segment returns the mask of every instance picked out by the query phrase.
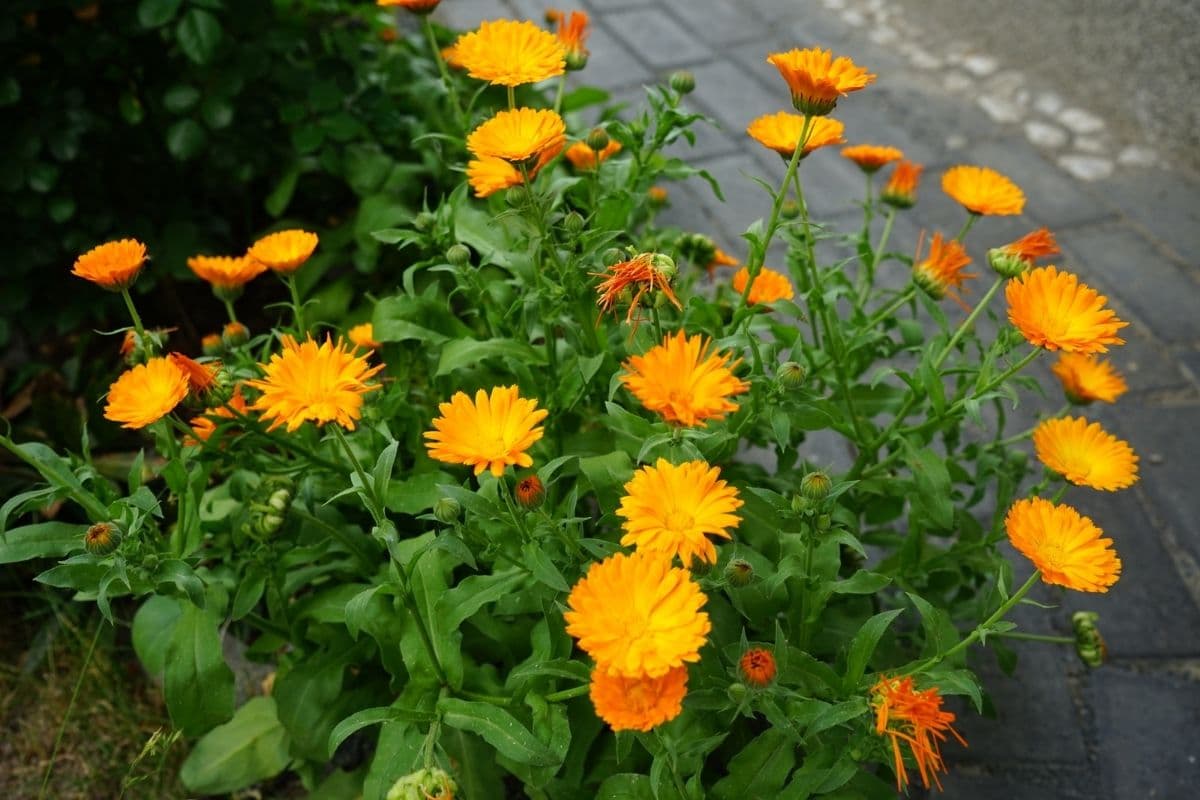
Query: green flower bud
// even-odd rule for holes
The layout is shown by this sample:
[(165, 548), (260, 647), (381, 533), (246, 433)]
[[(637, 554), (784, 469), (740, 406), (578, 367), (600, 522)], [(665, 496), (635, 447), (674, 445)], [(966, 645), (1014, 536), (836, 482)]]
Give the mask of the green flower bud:
[(783, 205), (781, 208), (781, 216), (787, 220), (793, 220), (799, 217), (801, 212), (800, 206), (796, 201), (788, 200)]
[(431, 229), (436, 222), (436, 217), (432, 212), (423, 211), (416, 215), (413, 221), (413, 226), (417, 231), (426, 232)]
[(606, 131), (603, 128), (597, 127), (591, 130), (585, 141), (588, 147), (595, 152), (599, 153), (609, 146), (610, 140)]
[(102, 522), (94, 524), (88, 528), (84, 535), (84, 546), (88, 553), (99, 556), (107, 555), (117, 549), (122, 539), (120, 528), (113, 522)]
[(455, 266), (463, 266), (470, 263), (471, 255), (470, 249), (465, 245), (458, 243), (448, 248), (446, 252), (446, 258), (448, 263)]
[(645, 122), (640, 117), (632, 120), (628, 123), (628, 128), (633, 137), (639, 139), (645, 134), (646, 128)]
[(262, 536), (269, 536), (275, 534), (282, 526), (284, 522), (284, 517), (278, 514), (269, 513), (258, 517), (257, 523), (255, 527), (255, 532)]
[(694, 577), (704, 577), (711, 573), (713, 565), (709, 562), (700, 558), (693, 556), (689, 569), (691, 573)]
[(203, 336), (201, 342), (201, 347), (203, 355), (213, 357), (221, 355), (224, 351), (224, 346), (222, 338), (220, 334), (213, 333)]
[(669, 82), (672, 89), (681, 95), (685, 95), (691, 93), (695, 88), (695, 79), (692, 73), (684, 70), (680, 70), (673, 73), (670, 77)]
[(290, 489), (280, 488), (272, 493), (268, 500), (268, 506), (273, 510), (280, 513), (285, 513), (290, 506), (292, 497)]
[(822, 514), (817, 517), (816, 527), (819, 532), (824, 533), (830, 529), (832, 520), (831, 519), (831, 515), (827, 514)]
[(462, 510), (460, 503), (452, 498), (446, 497), (442, 497), (434, 504), (433, 511), (434, 517), (440, 522), (447, 525), (455, 523), (460, 517)]
[(570, 50), (565, 57), (565, 66), (568, 71), (579, 71), (585, 68), (588, 62), (589, 52), (582, 50)]
[(1006, 248), (992, 248), (987, 253), (988, 265), (999, 275), (1006, 278), (1015, 278), (1023, 274), (1033, 266), (1033, 262), (1022, 257), (1018, 254), (1010, 251)]
[(746, 696), (748, 691), (746, 686), (739, 682), (733, 682), (727, 688), (727, 694), (730, 700), (737, 704), (742, 703)]
[(825, 499), (832, 487), (832, 482), (828, 475), (821, 471), (816, 471), (806, 474), (800, 483), (800, 492), (808, 500), (818, 502)]
[(732, 585), (736, 587), (742, 587), (746, 586), (753, 580), (754, 574), (754, 568), (748, 561), (738, 558), (730, 561), (725, 570), (725, 576), (727, 581)]
[(247, 327), (239, 322), (230, 322), (224, 326), (222, 334), (222, 343), (227, 348), (232, 348), (240, 346), (246, 343), (250, 337), (250, 333)]
[(564, 217), (563, 226), (567, 233), (573, 236), (577, 236), (583, 231), (585, 224), (585, 220), (578, 212), (572, 211)]
[(618, 248), (613, 247), (606, 249), (602, 255), (602, 262), (606, 268), (626, 260), (625, 254)]
[(804, 384), (807, 374), (806, 368), (796, 362), (788, 361), (780, 365), (777, 371), (777, 382), (781, 388), (788, 389), (795, 389), (800, 387)]
[(518, 208), (527, 204), (529, 195), (527, 189), (523, 186), (512, 186), (507, 189), (505, 195), (505, 201), (507, 205), (514, 208)]
[(385, 800), (454, 800), (458, 787), (449, 774), (437, 767), (421, 769), (399, 779), (389, 790)]

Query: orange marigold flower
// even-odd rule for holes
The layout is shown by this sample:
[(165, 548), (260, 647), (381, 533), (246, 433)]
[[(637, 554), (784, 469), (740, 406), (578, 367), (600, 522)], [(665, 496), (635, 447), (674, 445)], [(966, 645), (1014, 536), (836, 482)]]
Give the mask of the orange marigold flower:
[(1034, 429), (1032, 438), (1038, 458), (1047, 467), (1075, 484), (1101, 490), (1112, 491), (1130, 486), (1137, 480), (1138, 458), (1128, 443), (1108, 433), (1096, 422), (1089, 423), (1084, 417), (1047, 419)]
[(557, 23), (557, 38), (566, 50), (566, 67), (570, 70), (579, 70), (585, 67), (588, 59), (589, 53), (585, 46), (590, 20), (589, 15), (582, 11), (573, 11), (568, 14), (550, 8), (545, 15), (548, 22)]
[(170, 413), (186, 397), (189, 387), (188, 376), (171, 358), (155, 357), (122, 373), (109, 388), (104, 416), (111, 421), (122, 423), (122, 427), (132, 429), (144, 428)]
[(743, 680), (752, 687), (761, 688), (766, 686), (774, 679), (777, 669), (775, 658), (770, 650), (756, 647), (747, 649), (739, 660), (739, 671)]
[(677, 271), (673, 260), (661, 254), (642, 253), (629, 260), (615, 264), (602, 273), (589, 273), (594, 277), (604, 278), (597, 286), (598, 298), (597, 302), (603, 312), (611, 311), (627, 289), (631, 292), (626, 322), (637, 324), (636, 312), (646, 292), (661, 291), (678, 309), (683, 307), (669, 284)]
[(199, 277), (217, 289), (226, 291), (240, 289), (245, 284), (265, 271), (267, 267), (261, 262), (248, 256), (209, 256), (197, 255), (186, 260), (189, 268)]
[(481, 389), (476, 392), (474, 404), (466, 393), (460, 391), (453, 395), (450, 402), (439, 404), (440, 416), (433, 420), (434, 430), (425, 432), (426, 446), (432, 458), (448, 463), (472, 465), (476, 476), (488, 469), (499, 479), (509, 464), (527, 468), (534, 462), (526, 451), (544, 435), (544, 429), (538, 425), (549, 414), (546, 409), (537, 409), (537, 400), (520, 398), (518, 386), (494, 387), (490, 394)]
[(963, 272), (964, 268), (970, 263), (970, 258), (962, 244), (956, 239), (944, 240), (940, 232), (935, 232), (931, 240), (929, 253), (926, 259), (916, 262), (913, 268), (913, 280), (923, 290), (935, 299), (942, 299), (949, 290), (958, 289), (967, 279), (979, 277), (975, 274)]
[(988, 263), (996, 273), (1008, 278), (1015, 277), (1032, 268), (1037, 258), (1059, 254), (1060, 250), (1052, 233), (1046, 228), (1040, 228), (1009, 244), (988, 250)]
[(495, 157), (511, 162), (520, 162), (539, 157), (547, 150), (561, 146), (565, 139), (565, 125), (562, 118), (552, 110), (525, 108), (499, 111), (477, 128), (468, 136), (466, 144), (469, 151), (478, 158)]
[(545, 498), (545, 488), (541, 480), (535, 475), (529, 475), (517, 482), (514, 494), (517, 501), (523, 508), (538, 508)]
[(478, 30), (461, 35), (454, 46), (456, 57), (471, 77), (495, 84), (512, 87), (529, 83), (535, 83), (563, 74), (565, 70), (566, 49), (557, 37), (528, 21), (497, 20), (482, 22)]
[(1126, 382), (1110, 363), (1095, 356), (1076, 353), (1062, 353), (1052, 368), (1053, 373), (1058, 377), (1069, 401), (1074, 404), (1085, 405), (1095, 401), (1113, 403), (1128, 390)]
[(282, 353), (272, 355), (268, 364), (259, 364), (264, 373), (264, 378), (245, 382), (263, 393), (250, 407), (260, 412), (264, 419), (273, 420), (269, 431), (286, 424), (288, 433), (297, 429), (308, 419), (320, 426), (333, 421), (349, 430), (355, 430), (355, 421), (361, 417), (362, 395), (380, 387), (365, 382), (382, 369), (382, 365), (371, 367), (364, 356), (355, 356), (346, 342), (339, 338), (335, 344), (329, 337), (320, 345), (310, 337), (298, 344), (294, 337), (287, 335), (282, 338)]
[(643, 355), (629, 357), (620, 380), (646, 408), (660, 414), (666, 421), (684, 426), (703, 426), (708, 419), (723, 419), (726, 414), (737, 410), (737, 405), (729, 400), (731, 396), (747, 392), (749, 384), (737, 378), (731, 371), (740, 363), (740, 359), (731, 361), (730, 354), (709, 354), (710, 339), (697, 335), (689, 338), (682, 330), (674, 334), (665, 336), (662, 344), (656, 346)]
[(456, 42), (441, 49), (440, 53), (447, 66), (453, 69), (466, 69), (459, 54)]
[[(802, 139), (805, 117), (786, 111), (781, 111), (774, 114), (763, 115), (752, 121), (747, 129), (747, 133), (762, 145), (777, 152), (785, 159), (790, 159)], [(810, 120), (808, 135), (801, 154), (802, 158), (818, 148), (829, 145), (844, 143), (844, 125), (840, 121), (824, 117), (817, 117)]]
[(1010, 281), (1005, 288), (1009, 319), (1032, 345), (1054, 351), (1088, 353), (1107, 352), (1108, 345), (1124, 344), (1116, 332), (1129, 324), (1118, 318), (1113, 310), (1104, 307), (1108, 299), (1079, 281), (1074, 274), (1059, 271), (1053, 266), (1032, 269)]
[(686, 666), (678, 666), (657, 677), (625, 677), (611, 675), (599, 668), (593, 670), (589, 693), (597, 715), (615, 731), (632, 730), (647, 732), (658, 725), (676, 718), (682, 711), (682, 702), (686, 694), (688, 674)]
[(949, 733), (965, 746), (966, 742), (952, 726), (956, 715), (942, 709), (943, 699), (935, 686), (922, 691), (915, 689), (912, 677), (896, 678), (881, 675), (871, 691), (876, 714), (876, 734), (890, 737), (898, 791), (903, 791), (909, 781), (901, 745), (906, 744), (925, 787), (931, 789), (931, 783), (941, 789), (937, 773), (947, 771), (939, 748)]
[(727, 540), (731, 538), (730, 530), (741, 522), (735, 511), (743, 505), (736, 489), (720, 479), (720, 469), (701, 461), (689, 461), (675, 466), (661, 457), (654, 466), (647, 466), (635, 472), (633, 478), (624, 485), (625, 495), (616, 514), (624, 519), (621, 545), (634, 546), (640, 551), (660, 553), (670, 560), (678, 556), (685, 567), (695, 559), (711, 564), (717, 561), (716, 550), (707, 535)]
[(866, 173), (874, 173), (887, 164), (903, 158), (903, 152), (895, 147), (863, 144), (843, 148), (841, 154), (854, 162)]
[(1017, 215), (1023, 212), (1025, 200), (1023, 192), (1010, 179), (998, 172), (987, 167), (958, 165), (944, 172), (942, 179), (942, 190), (974, 215)]
[(203, 364), (192, 359), (181, 353), (173, 352), (167, 356), (187, 377), (191, 393), (198, 397), (208, 391), (213, 385), (221, 367), (219, 362)]
[(200, 415), (192, 419), (190, 423), (194, 438), (190, 441), (185, 440), (185, 444), (190, 444), (194, 445), (209, 440), (222, 420), (235, 420), (239, 415), (246, 416), (249, 412), (248, 404), (243, 395), (241, 385), (236, 385), (229, 401), (225, 405), (211, 407), (207, 409)]
[(705, 266), (705, 269), (711, 279), (717, 268), (724, 267), (736, 267), (740, 266), (740, 261), (720, 248), (714, 245), (712, 257)]
[(789, 87), (794, 107), (804, 114), (822, 116), (832, 111), (840, 97), (847, 96), (849, 92), (860, 90), (875, 80), (876, 76), (855, 65), (850, 58), (842, 56), (835, 59), (830, 51), (814, 48), (805, 50), (795, 49), (786, 52), (769, 54), (767, 62), (775, 66)]
[(519, 170), (503, 159), (494, 157), (469, 160), (466, 171), (468, 182), (478, 198), (486, 198), (497, 192), (524, 183), (524, 178)]
[[(795, 296), (792, 287), (786, 275), (766, 267), (762, 267), (753, 282), (748, 298), (749, 304), (771, 303), (780, 300), (791, 300)], [(732, 288), (740, 294), (744, 291), (749, 277), (748, 269), (743, 267), (735, 273), (732, 279)]]
[(584, 141), (577, 141), (567, 148), (564, 155), (577, 170), (594, 170), (598, 163), (604, 161), (622, 149), (621, 143), (613, 139), (601, 151), (595, 151)]
[(1118, 580), (1122, 564), (1112, 547), (1112, 539), (1102, 538), (1103, 532), (1093, 522), (1070, 506), (1056, 505), (1042, 498), (1034, 497), (1018, 500), (1008, 511), (1005, 521), (1006, 531), (1013, 546), (1031, 561), (1040, 572), (1044, 582), (1079, 591), (1104, 592)]
[(377, 0), (378, 7), (399, 7), (420, 15), (427, 14), (433, 11), (441, 1), (439, 0)]
[(277, 273), (286, 274), (294, 272), (307, 261), (314, 251), (318, 243), (318, 235), (307, 231), (295, 229), (276, 232), (263, 237), (256, 241), (246, 255)]
[(135, 330), (130, 329), (125, 332), (119, 351), (120, 355), (124, 357), (128, 356), (133, 353), (138, 344), (138, 337)]
[(668, 190), (659, 186), (653, 186), (647, 191), (648, 199), (652, 205), (662, 207), (668, 200)]
[(355, 346), (370, 350), (375, 350), (383, 346), (381, 343), (374, 340), (373, 335), (373, 327), (372, 323), (368, 322), (351, 327), (347, 333), (348, 338)]
[(139, 273), (147, 257), (145, 245), (134, 239), (125, 239), (106, 243), (93, 248), (77, 258), (71, 273), (110, 290), (119, 291), (131, 285)]
[(631, 555), (619, 553), (592, 565), (585, 576), (573, 588), (568, 598), (569, 611), (564, 614), (568, 632), (597, 663), (597, 670), (612, 676), (658, 678), (687, 663), (697, 661), (711, 627), (708, 615), (701, 610), (707, 599), (687, 570), (672, 566), (671, 562), (657, 553), (637, 552)]
[(910, 208), (915, 204), (917, 186), (924, 167), (911, 161), (901, 161), (896, 166), (884, 187), (881, 193), (881, 198), (884, 202), (897, 208)]

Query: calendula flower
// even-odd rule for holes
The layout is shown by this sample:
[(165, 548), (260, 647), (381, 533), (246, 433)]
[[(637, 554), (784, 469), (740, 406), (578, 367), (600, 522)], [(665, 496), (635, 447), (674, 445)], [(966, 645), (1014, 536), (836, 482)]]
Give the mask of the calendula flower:
[(747, 392), (750, 385), (735, 376), (732, 371), (740, 362), (727, 354), (709, 354), (710, 340), (699, 335), (688, 338), (682, 330), (674, 334), (665, 336), (663, 343), (654, 347), (644, 355), (631, 357), (624, 366), (626, 370), (620, 377), (621, 382), (650, 410), (660, 414), (666, 421), (684, 426), (704, 426), (706, 419), (724, 419), (726, 414), (737, 410), (737, 405), (729, 400), (731, 396)]
[(398, 7), (420, 15), (427, 14), (433, 11), (441, 1), (439, 0), (377, 0), (378, 7)]
[(190, 423), (194, 438), (190, 441), (185, 440), (185, 444), (193, 445), (202, 442), (208, 441), (216, 430), (220, 421), (236, 419), (238, 415), (247, 416), (249, 412), (249, 408), (242, 392), (242, 388), (239, 384), (234, 389), (229, 401), (225, 405), (211, 407), (207, 409), (199, 416), (193, 418)]
[(758, 688), (762, 688), (768, 685), (774, 679), (777, 669), (775, 658), (770, 650), (760, 647), (748, 648), (739, 660), (739, 672), (744, 682), (749, 685)]
[(528, 467), (534, 462), (526, 451), (544, 435), (544, 429), (538, 425), (549, 413), (544, 409), (537, 409), (537, 400), (520, 398), (518, 386), (506, 387), (494, 387), (490, 394), (481, 389), (477, 391), (473, 403), (467, 394), (460, 391), (453, 395), (450, 402), (439, 404), (440, 416), (433, 421), (434, 430), (425, 432), (426, 446), (432, 458), (448, 463), (472, 465), (476, 476), (488, 469), (499, 479), (508, 465)]
[(312, 421), (321, 426), (329, 422), (334, 422), (349, 430), (355, 430), (355, 421), (361, 418), (362, 395), (380, 387), (366, 382), (383, 367), (369, 365), (365, 356), (356, 356), (346, 342), (339, 338), (335, 343), (328, 338), (319, 345), (310, 337), (300, 344), (290, 334), (282, 337), (282, 353), (272, 355), (268, 364), (259, 364), (265, 378), (247, 381), (248, 385), (263, 393), (250, 407), (260, 412), (263, 419), (272, 420), (270, 431), (286, 424), (288, 432), (296, 430), (306, 421)]
[(524, 183), (524, 178), (522, 173), (508, 162), (500, 158), (492, 157), (473, 159), (468, 162), (466, 174), (469, 183), (478, 198), (487, 198), (496, 192)]
[(589, 692), (596, 714), (615, 731), (630, 730), (648, 732), (658, 725), (676, 718), (682, 711), (682, 703), (687, 691), (687, 667), (679, 666), (658, 677), (625, 677), (611, 675), (599, 668), (593, 670)]
[(147, 257), (145, 245), (134, 239), (124, 239), (103, 244), (93, 248), (77, 258), (71, 273), (113, 291), (119, 291), (131, 285), (139, 273)]
[[(765, 267), (761, 267), (753, 282), (748, 298), (749, 304), (771, 303), (780, 300), (791, 300), (794, 296), (793, 289), (786, 275)], [(732, 288), (740, 294), (744, 291), (749, 277), (748, 269), (743, 267), (735, 273), (732, 279)]]
[(707, 599), (686, 570), (675, 567), (661, 554), (638, 552), (631, 555), (618, 553), (590, 567), (586, 576), (574, 586), (568, 598), (569, 610), (564, 614), (568, 634), (576, 638), (580, 647), (596, 661), (598, 671), (627, 678), (662, 677), (671, 670), (699, 660), (699, 650), (705, 642), (711, 627), (708, 615), (701, 610)]
[(959, 165), (951, 168), (944, 173), (942, 179), (943, 191), (973, 214), (984, 215), (1017, 215), (1022, 212), (1025, 201), (1024, 193), (1010, 179), (996, 171), (986, 167)]
[(440, 54), (447, 66), (453, 69), (466, 69), (460, 57), (456, 42), (450, 45), (445, 47), (440, 50)]
[(710, 278), (711, 278), (717, 269), (723, 267), (736, 267), (740, 266), (740, 261), (720, 248), (714, 245), (711, 258), (705, 263), (705, 269)]
[(624, 519), (621, 545), (634, 546), (640, 551), (660, 553), (668, 559), (678, 556), (685, 567), (695, 559), (711, 564), (717, 561), (716, 551), (708, 536), (727, 540), (731, 538), (730, 530), (741, 522), (735, 511), (743, 504), (736, 489), (720, 479), (720, 469), (701, 461), (689, 461), (676, 466), (661, 457), (654, 466), (642, 467), (624, 487), (625, 495), (616, 514)]
[(544, 109), (519, 108), (512, 110), (502, 110), (476, 128), (468, 137), (466, 143), (468, 150), (478, 158), (495, 157), (511, 162), (521, 162), (539, 157), (544, 151), (562, 144), (565, 139), (565, 125), (562, 118), (555, 111)]
[(919, 179), (924, 167), (911, 161), (901, 161), (896, 166), (880, 194), (882, 201), (894, 207), (903, 209), (912, 207), (916, 201), (916, 192)]
[[(747, 133), (762, 145), (777, 152), (785, 159), (790, 159), (800, 143), (804, 125), (804, 117), (790, 112), (781, 111), (774, 114), (763, 115), (752, 121), (747, 129)], [(801, 154), (802, 158), (816, 149), (828, 145), (844, 143), (844, 126), (840, 121), (824, 117), (817, 117), (810, 120), (808, 135)]]
[(588, 14), (582, 11), (573, 11), (568, 14), (550, 8), (546, 13), (546, 18), (549, 23), (557, 23), (557, 38), (566, 50), (566, 68), (573, 71), (583, 69), (586, 65), (589, 53), (585, 46), (590, 20)]
[(210, 256), (196, 255), (187, 260), (188, 267), (199, 277), (207, 282), (215, 289), (227, 291), (240, 289), (248, 282), (264, 272), (267, 267), (261, 262), (248, 256)]
[(967, 279), (979, 277), (963, 271), (970, 261), (965, 249), (959, 241), (953, 239), (945, 240), (939, 231), (933, 235), (927, 258), (914, 262), (913, 273), (913, 280), (923, 290), (935, 299), (942, 299), (949, 290), (958, 289)]
[(109, 388), (104, 415), (106, 419), (121, 423), (123, 428), (136, 429), (143, 428), (157, 421), (172, 411), (187, 395), (189, 388), (188, 376), (171, 358), (156, 357), (123, 373)]
[(922, 691), (915, 689), (912, 677), (896, 678), (881, 675), (871, 692), (876, 715), (876, 734), (890, 737), (898, 791), (902, 791), (909, 782), (901, 744), (905, 745), (915, 762), (924, 786), (929, 789), (933, 785), (942, 788), (937, 773), (947, 771), (939, 749), (949, 733), (965, 746), (966, 742), (952, 726), (956, 715), (942, 709), (943, 699), (935, 686)]
[(1008, 282), (1005, 288), (1009, 320), (1032, 345), (1054, 351), (1086, 353), (1107, 352), (1108, 346), (1124, 344), (1117, 332), (1129, 323), (1119, 320), (1114, 311), (1105, 307), (1107, 298), (1079, 281), (1074, 274), (1059, 271), (1053, 266), (1033, 269)]
[(220, 370), (221, 366), (219, 362), (209, 363), (201, 363), (194, 360), (181, 353), (173, 352), (167, 356), (187, 377), (191, 393), (198, 397), (207, 392), (213, 385)]
[(1040, 228), (1009, 244), (988, 250), (988, 261), (993, 270), (1004, 277), (1012, 278), (1034, 267), (1036, 259), (1059, 254), (1060, 250), (1052, 233), (1046, 228)]
[(318, 243), (318, 235), (307, 231), (294, 229), (276, 232), (263, 237), (256, 241), (248, 251), (247, 256), (277, 273), (286, 274), (294, 272), (307, 261), (314, 251)]
[(1128, 487), (1137, 480), (1138, 458), (1127, 443), (1106, 432), (1098, 422), (1089, 423), (1084, 417), (1047, 419), (1034, 429), (1032, 438), (1038, 458), (1046, 466), (1072, 483), (1097, 489), (1111, 491)]
[(1126, 382), (1110, 363), (1095, 356), (1076, 353), (1062, 353), (1056, 363), (1052, 366), (1052, 370), (1063, 386), (1064, 392), (1071, 403), (1085, 405), (1095, 401), (1113, 403), (1128, 390)]
[(1121, 563), (1112, 547), (1112, 539), (1102, 538), (1103, 532), (1091, 520), (1069, 506), (1056, 505), (1042, 498), (1035, 497), (1018, 500), (1008, 511), (1005, 521), (1006, 531), (1013, 546), (1031, 561), (1040, 572), (1044, 582), (1079, 591), (1106, 592), (1120, 577)]
[(535, 83), (563, 74), (565, 70), (566, 49), (557, 37), (528, 21), (497, 20), (482, 22), (478, 30), (461, 35), (454, 46), (456, 57), (471, 77), (494, 84), (512, 87), (524, 84)]
[(370, 350), (377, 350), (383, 345), (373, 339), (373, 327), (372, 323), (368, 322), (351, 327), (347, 333), (347, 336), (352, 343), (358, 347)]
[(769, 54), (767, 62), (775, 66), (789, 87), (794, 107), (803, 114), (821, 116), (832, 111), (840, 97), (847, 96), (849, 92), (861, 90), (874, 81), (876, 76), (859, 67), (848, 57), (833, 57), (830, 51), (813, 48), (804, 50), (794, 49), (786, 52)]
[(660, 291), (678, 308), (683, 308), (669, 285), (676, 272), (674, 261), (665, 255), (650, 253), (642, 253), (629, 260), (612, 265), (605, 272), (589, 274), (603, 279), (597, 286), (598, 298), (597, 303), (605, 314), (614, 308), (618, 300), (629, 290), (629, 306), (625, 322), (637, 323), (636, 312), (643, 297), (650, 291)]
[(887, 164), (903, 159), (903, 152), (895, 147), (863, 144), (843, 148), (841, 154), (858, 165), (863, 171), (869, 174), (874, 173)]
[(604, 161), (621, 150), (623, 146), (613, 138), (601, 151), (594, 150), (584, 141), (577, 141), (567, 148), (564, 154), (568, 161), (578, 170), (584, 171), (595, 169), (598, 163)]

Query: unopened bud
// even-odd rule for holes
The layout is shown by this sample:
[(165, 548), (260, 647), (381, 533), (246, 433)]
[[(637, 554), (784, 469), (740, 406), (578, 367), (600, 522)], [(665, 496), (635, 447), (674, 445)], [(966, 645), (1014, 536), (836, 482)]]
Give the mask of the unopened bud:
[(580, 49), (568, 51), (565, 57), (565, 66), (568, 71), (578, 71), (584, 69), (588, 62), (589, 55), (588, 51)]
[(796, 362), (790, 361), (782, 363), (777, 371), (777, 381), (781, 388), (790, 389), (800, 388), (804, 383), (807, 376), (805, 367)]
[(725, 576), (727, 581), (732, 585), (736, 587), (742, 587), (746, 586), (753, 580), (754, 574), (754, 568), (748, 561), (738, 558), (730, 561), (725, 570)]
[(403, 777), (394, 783), (387, 793), (385, 800), (454, 800), (458, 787), (449, 774), (437, 767), (421, 769)]
[(693, 556), (689, 567), (691, 574), (695, 577), (704, 577), (710, 574), (712, 570), (713, 564), (706, 560), (697, 556)]
[(826, 473), (819, 471), (815, 471), (805, 475), (801, 481), (800, 488), (801, 494), (807, 499), (816, 502), (823, 500), (829, 493), (832, 487), (832, 481)]
[(119, 528), (113, 523), (109, 522), (95, 523), (88, 528), (84, 535), (84, 546), (88, 553), (99, 556), (104, 556), (114, 551), (120, 544), (122, 538)]
[(670, 77), (669, 82), (672, 89), (681, 95), (685, 95), (691, 93), (695, 88), (695, 79), (692, 73), (684, 70), (680, 70), (673, 73)]
[(210, 357), (214, 357), (220, 355), (224, 350), (222, 338), (220, 334), (213, 333), (203, 336), (201, 342), (201, 347), (203, 355)]
[(515, 494), (518, 504), (527, 509), (537, 509), (545, 499), (545, 489), (541, 480), (535, 475), (530, 475), (520, 480), (516, 485)]
[(587, 146), (592, 150), (598, 153), (608, 147), (610, 140), (606, 131), (603, 128), (597, 127), (591, 130), (586, 139)]
[(664, 187), (654, 186), (649, 189), (647, 193), (649, 202), (652, 207), (659, 208), (665, 205), (668, 199), (668, 192)]
[(417, 231), (426, 232), (433, 227), (436, 221), (436, 216), (430, 212), (424, 211), (417, 214), (413, 221), (413, 226)]
[(819, 532), (824, 533), (830, 529), (832, 522), (830, 514), (822, 514), (817, 517), (816, 527)]
[(583, 230), (585, 225), (585, 221), (582, 215), (577, 212), (573, 211), (564, 217), (563, 225), (568, 234), (575, 236), (579, 235)]
[(225, 347), (230, 348), (237, 347), (246, 343), (249, 339), (250, 333), (247, 327), (239, 322), (230, 322), (223, 327), (222, 340)]
[(606, 249), (602, 255), (602, 262), (605, 267), (611, 267), (625, 260), (625, 254), (618, 248), (613, 247)]
[(727, 696), (735, 703), (740, 704), (745, 698), (747, 694), (747, 687), (743, 684), (739, 682), (735, 682), (730, 684), (727, 689)]
[(1101, 666), (1107, 658), (1107, 647), (1097, 627), (1099, 613), (1088, 611), (1078, 611), (1073, 614), (1072, 621), (1074, 631), (1076, 652), (1083, 663), (1088, 666), (1094, 668)]
[(510, 187), (506, 190), (505, 196), (505, 200), (508, 206), (515, 208), (521, 207), (527, 204), (529, 195), (528, 190), (523, 186), (518, 185)]
[(455, 523), (459, 519), (462, 509), (460, 503), (452, 498), (447, 497), (443, 497), (435, 502), (433, 509), (434, 517), (440, 522), (447, 525)]
[(640, 139), (645, 134), (646, 128), (645, 122), (640, 118), (635, 118), (628, 123), (628, 128), (630, 132), (635, 138)]
[(447, 249), (446, 254), (447, 262), (455, 266), (463, 266), (469, 263), (471, 258), (471, 250), (465, 245), (459, 243), (453, 245)]
[(781, 208), (781, 216), (787, 220), (793, 220), (799, 217), (801, 212), (800, 206), (796, 201), (788, 200), (783, 205)]

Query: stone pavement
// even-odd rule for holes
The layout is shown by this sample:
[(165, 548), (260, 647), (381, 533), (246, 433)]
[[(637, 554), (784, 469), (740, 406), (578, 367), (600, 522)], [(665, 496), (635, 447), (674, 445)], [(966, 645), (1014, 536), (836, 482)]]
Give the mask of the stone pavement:
[[(1100, 670), (1087, 671), (1067, 648), (1016, 642), (1021, 661), (1015, 679), (1002, 676), (986, 655), (976, 661), (998, 710), (996, 721), (965, 713), (961, 724), (971, 748), (949, 747), (945, 797), (1007, 800), (1190, 798), (1200, 796), (1200, 507), (1192, 491), (1200, 473), (1193, 458), (1200, 433), (1200, 183), (1180, 170), (1154, 166), (1162, 157), (1127, 137), (1130, 125), (1105, 127), (1101, 116), (1072, 94), (1071, 75), (1048, 75), (1033, 83), (1000, 54), (920, 34), (900, 0), (582, 0), (594, 19), (589, 66), (579, 81), (604, 87), (619, 101), (641, 102), (642, 86), (684, 67), (696, 75), (697, 89), (687, 102), (717, 121), (684, 156), (719, 179), (728, 202), (720, 204), (700, 181), (671, 188), (673, 223), (710, 234), (734, 252), (742, 250), (738, 234), (768, 210), (766, 196), (747, 177), (780, 178), (780, 160), (745, 136), (745, 125), (756, 115), (788, 108), (787, 89), (764, 59), (769, 51), (819, 45), (850, 56), (879, 75), (878, 83), (840, 103), (836, 112), (852, 141), (896, 145), (927, 168), (917, 207), (897, 218), (894, 248), (912, 253), (921, 230), (957, 231), (963, 213), (939, 189), (940, 172), (956, 162), (990, 165), (1016, 180), (1029, 198), (1025, 217), (981, 220), (969, 237), (978, 267), (984, 251), (1044, 224), (1055, 232), (1065, 253), (1060, 260), (1105, 294), (1129, 325), (1126, 345), (1109, 354), (1131, 386), (1117, 405), (1087, 411), (1141, 454), (1141, 481), (1116, 495), (1076, 489), (1067, 498), (1113, 536), (1125, 567), (1122, 579), (1107, 595), (1066, 594), (1042, 586), (1036, 597), (1063, 608), (1026, 617), (1033, 631), (1068, 633), (1070, 610), (1099, 610), (1111, 661)], [(845, 223), (855, 218), (863, 180), (852, 163), (827, 150), (807, 158), (804, 168), (816, 217)], [(468, 29), (484, 19), (513, 16), (540, 20), (546, 4), (539, 0), (447, 0), (440, 13), (447, 23)], [(1033, 402), (1047, 413), (1059, 404), (1056, 398)], [(1056, 386), (1043, 369), (1042, 385)]]

